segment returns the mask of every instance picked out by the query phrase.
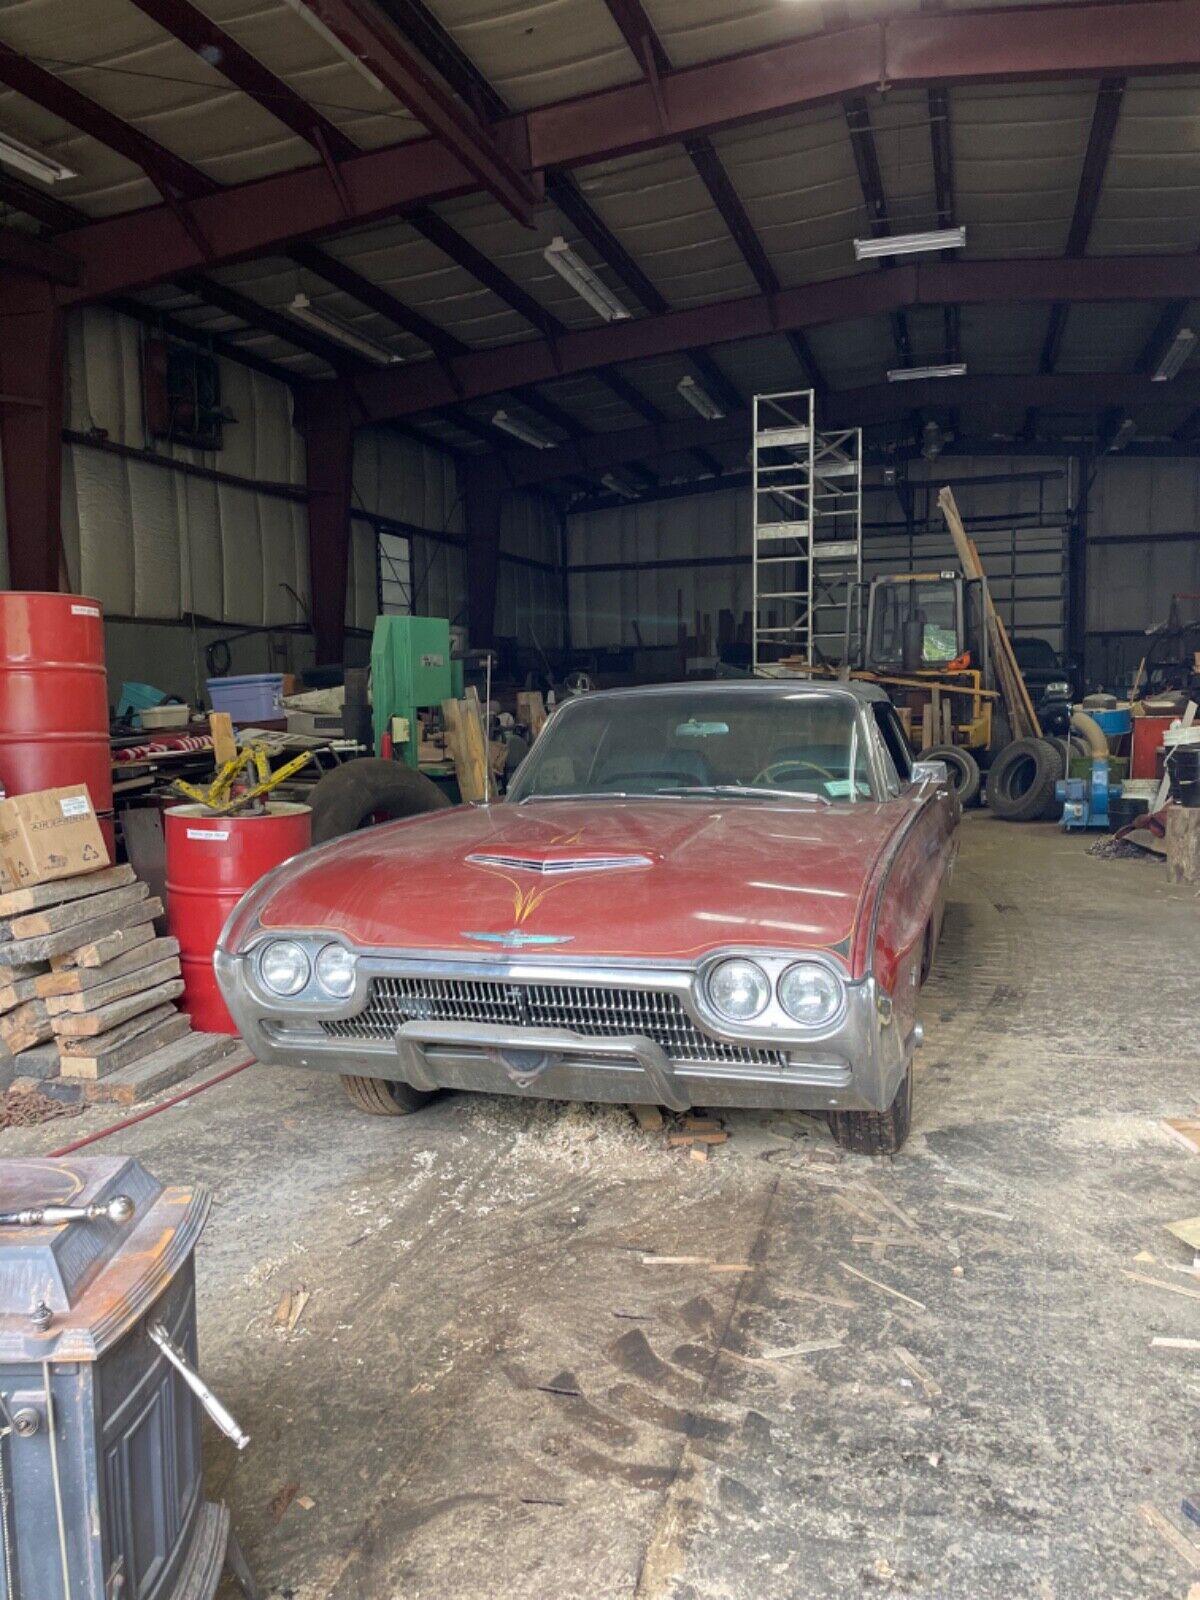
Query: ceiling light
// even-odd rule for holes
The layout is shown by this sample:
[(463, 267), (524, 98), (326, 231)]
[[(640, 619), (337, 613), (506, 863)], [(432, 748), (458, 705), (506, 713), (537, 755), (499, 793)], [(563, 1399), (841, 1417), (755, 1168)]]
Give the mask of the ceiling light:
[(1172, 342), (1163, 355), (1152, 375), (1152, 381), (1159, 382), (1167, 381), (1174, 378), (1188, 359), (1197, 343), (1197, 336), (1190, 328), (1181, 328), (1176, 334)]
[(543, 252), (545, 261), (607, 322), (629, 318), (631, 314), (594, 271), (561, 236), (556, 236)]
[(1109, 453), (1115, 453), (1125, 448), (1130, 442), (1137, 431), (1136, 424), (1132, 418), (1126, 416), (1115, 431), (1107, 448)]
[(722, 419), (726, 414), (707, 391), (691, 375), (685, 375), (676, 386), (678, 394), (705, 419), (711, 421)]
[(510, 415), (501, 408), (494, 413), (491, 420), (494, 426), (526, 444), (541, 449), (556, 448), (556, 442), (533, 427)]
[(931, 379), (959, 377), (966, 375), (967, 368), (965, 363), (950, 363), (946, 364), (892, 369), (887, 371), (888, 382), (898, 382)]
[(382, 365), (402, 363), (403, 357), (366, 335), (360, 333), (336, 317), (313, 305), (304, 293), (298, 293), (288, 307), (289, 313), (298, 320), (316, 329), (342, 345)]
[(78, 173), (62, 163), (6, 133), (0, 133), (0, 162), (42, 182), (49, 183), (74, 178)]
[(860, 261), (886, 258), (894, 256), (937, 252), (948, 249), (963, 248), (967, 242), (965, 225), (951, 228), (865, 239), (855, 238), (853, 242), (856, 259)]
[(379, 93), (384, 93), (384, 85), (363, 59), (335, 33), (326, 24), (303, 0), (284, 0), (288, 7), (320, 36), (344, 60), (360, 74)]
[(602, 485), (613, 493), (623, 498), (632, 500), (638, 498), (638, 490), (614, 473), (608, 473), (603, 476), (600, 481)]

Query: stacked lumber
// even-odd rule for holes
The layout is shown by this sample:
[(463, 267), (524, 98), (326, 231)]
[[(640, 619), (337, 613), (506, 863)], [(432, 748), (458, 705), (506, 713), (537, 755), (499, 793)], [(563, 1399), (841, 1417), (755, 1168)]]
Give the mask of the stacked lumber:
[(133, 1103), (174, 1083), (236, 1049), (236, 1042), (222, 1035), (196, 1034), (176, 1004), (183, 992), (178, 942), (155, 931), (164, 906), (126, 864), (0, 895), (0, 1077), (12, 1085), (31, 1080), (56, 1098)]

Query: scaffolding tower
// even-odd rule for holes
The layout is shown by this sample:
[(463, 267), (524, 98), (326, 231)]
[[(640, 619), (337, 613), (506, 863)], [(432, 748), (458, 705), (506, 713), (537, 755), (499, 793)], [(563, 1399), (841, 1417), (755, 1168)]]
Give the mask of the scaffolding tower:
[(813, 390), (754, 396), (752, 457), (753, 667), (756, 671), (839, 663), (844, 653), (848, 601), (862, 573), (862, 438), (860, 429), (817, 430)]

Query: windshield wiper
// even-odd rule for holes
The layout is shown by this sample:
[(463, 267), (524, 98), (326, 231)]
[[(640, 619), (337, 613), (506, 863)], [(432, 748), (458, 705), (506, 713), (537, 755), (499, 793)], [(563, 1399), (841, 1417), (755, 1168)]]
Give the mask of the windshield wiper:
[(534, 793), (524, 796), (515, 803), (522, 805), (535, 801), (573, 800), (584, 799), (590, 800), (620, 798), (634, 798), (629, 793), (618, 791), (597, 790), (599, 791), (586, 791)]
[(769, 797), (813, 801), (828, 805), (832, 803), (826, 796), (815, 793), (785, 789), (729, 784), (699, 785), (657, 790), (654, 794), (665, 797), (676, 795), (714, 795), (753, 798)]

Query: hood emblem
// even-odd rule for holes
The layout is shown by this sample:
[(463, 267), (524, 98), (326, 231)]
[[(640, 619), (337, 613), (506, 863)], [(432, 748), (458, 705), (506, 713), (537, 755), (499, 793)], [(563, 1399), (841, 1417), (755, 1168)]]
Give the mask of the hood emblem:
[(467, 856), (466, 860), (471, 864), (508, 870), (522, 870), (547, 875), (629, 869), (654, 865), (650, 857), (640, 854), (613, 855), (596, 852), (585, 855), (552, 856), (533, 854), (515, 854), (478, 852)]
[(495, 944), (510, 948), (538, 947), (553, 946), (573, 941), (573, 936), (558, 936), (543, 934), (528, 933), (518, 929), (512, 929), (505, 932), (461, 932), (460, 937), (478, 942)]

